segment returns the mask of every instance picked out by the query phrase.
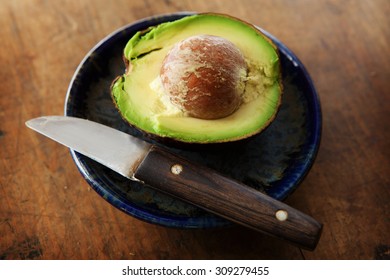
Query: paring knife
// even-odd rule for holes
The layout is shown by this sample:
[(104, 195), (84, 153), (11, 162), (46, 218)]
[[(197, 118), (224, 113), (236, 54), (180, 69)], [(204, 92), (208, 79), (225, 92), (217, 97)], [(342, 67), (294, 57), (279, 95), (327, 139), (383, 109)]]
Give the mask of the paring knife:
[(322, 230), (322, 224), (311, 217), (285, 204), (247, 186), (226, 177), (209, 168), (193, 163), (174, 154), (160, 147), (150, 144), (130, 135), (98, 123), (79, 118), (60, 116), (49, 116), (36, 118), (25, 122), (28, 127), (96, 161), (132, 180), (141, 181), (158, 190), (171, 195), (238, 224), (287, 240), (301, 247), (312, 250), (316, 247)]

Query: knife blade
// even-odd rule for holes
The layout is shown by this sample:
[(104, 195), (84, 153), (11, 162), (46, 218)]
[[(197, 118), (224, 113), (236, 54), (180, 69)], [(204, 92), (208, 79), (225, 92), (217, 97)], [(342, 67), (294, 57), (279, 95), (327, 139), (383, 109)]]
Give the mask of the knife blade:
[(322, 230), (322, 224), (311, 217), (287, 205), (235, 180), (229, 178), (207, 167), (189, 161), (161, 147), (150, 144), (123, 132), (95, 122), (80, 118), (61, 116), (49, 116), (36, 118), (25, 122), (28, 127), (102, 164), (124, 176), (132, 180), (140, 181), (157, 190), (166, 193), (238, 224), (291, 242), (300, 247), (314, 250), (319, 240)]

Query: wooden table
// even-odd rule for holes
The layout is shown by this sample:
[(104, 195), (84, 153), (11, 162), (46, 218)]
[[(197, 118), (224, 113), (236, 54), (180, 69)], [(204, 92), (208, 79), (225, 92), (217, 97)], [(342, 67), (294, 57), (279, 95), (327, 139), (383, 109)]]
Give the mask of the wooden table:
[[(390, 259), (390, 253), (390, 37), (390, 2), (386, 0), (357, 1), (248, 1), (148, 1), (78, 1), (7, 0), (0, 3), (0, 216), (0, 259)], [(67, 149), (27, 129), (24, 124), (26, 120), (42, 115), (62, 115), (65, 94), (72, 75), (85, 54), (101, 39), (121, 26), (151, 15), (185, 10), (222, 12), (244, 19), (269, 31), (288, 46), (303, 62), (312, 76), (322, 102), (323, 118), (323, 137), (318, 157), (311, 171), (297, 191), (286, 202), (324, 223), (323, 235), (316, 250), (312, 252), (300, 249), (284, 242), (241, 227), (205, 230), (184, 230), (167, 228), (142, 222), (114, 208), (93, 191), (79, 173)]]

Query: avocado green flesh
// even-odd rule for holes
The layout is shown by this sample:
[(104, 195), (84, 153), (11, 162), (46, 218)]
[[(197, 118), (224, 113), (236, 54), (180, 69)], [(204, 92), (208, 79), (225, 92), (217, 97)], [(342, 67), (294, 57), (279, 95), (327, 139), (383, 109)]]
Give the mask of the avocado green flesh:
[[(180, 20), (160, 25), (143, 34), (139, 32), (131, 38), (124, 50), (124, 55), (131, 66), (131, 70), (115, 81), (112, 87), (112, 96), (123, 118), (133, 125), (146, 132), (164, 137), (170, 137), (182, 142), (208, 143), (225, 142), (245, 138), (260, 131), (272, 121), (280, 104), (281, 92), (279, 62), (277, 51), (261, 34), (252, 27), (244, 23), (225, 16), (217, 15), (203, 14), (186, 17)], [(189, 117), (161, 100), (164, 93), (151, 86), (158, 79), (161, 66), (164, 58), (173, 45), (191, 36), (205, 34), (219, 36), (229, 40), (238, 47), (248, 62), (249, 71), (248, 80), (243, 99), (248, 101), (243, 103), (238, 110), (228, 117), (214, 120), (206, 120)]]

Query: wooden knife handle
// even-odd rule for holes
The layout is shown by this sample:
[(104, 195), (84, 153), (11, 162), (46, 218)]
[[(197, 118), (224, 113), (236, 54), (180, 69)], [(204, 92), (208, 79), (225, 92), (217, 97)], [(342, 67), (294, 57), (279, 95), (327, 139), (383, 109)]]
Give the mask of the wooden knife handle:
[(195, 164), (155, 146), (154, 145), (135, 171), (134, 177), (156, 189), (171, 195), (238, 224), (290, 241), (301, 247), (312, 250), (316, 247), (322, 230), (322, 225), (311, 217), (285, 204), (247, 186), (226, 177), (206, 167)]

